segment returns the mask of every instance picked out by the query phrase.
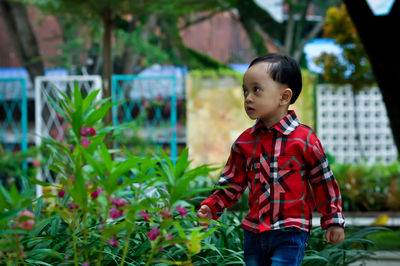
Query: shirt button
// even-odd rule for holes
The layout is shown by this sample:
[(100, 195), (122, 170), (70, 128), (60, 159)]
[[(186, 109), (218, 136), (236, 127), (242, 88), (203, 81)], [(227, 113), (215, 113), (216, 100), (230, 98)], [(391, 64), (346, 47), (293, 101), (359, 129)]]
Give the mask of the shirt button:
[(290, 164), (289, 167), (292, 168), (293, 168), (293, 164)]

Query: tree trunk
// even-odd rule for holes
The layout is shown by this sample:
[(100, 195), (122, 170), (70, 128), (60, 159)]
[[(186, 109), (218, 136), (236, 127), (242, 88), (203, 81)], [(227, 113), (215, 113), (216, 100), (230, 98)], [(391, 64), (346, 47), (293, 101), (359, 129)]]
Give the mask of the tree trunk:
[(42, 58), (39, 51), (39, 47), (32, 28), (30, 24), (26, 8), (23, 4), (9, 1), (7, 0), (0, 0), (0, 17), (2, 17), (12, 45), (16, 51), (22, 64), (27, 70), (33, 85), (36, 76), (44, 75), (44, 66)]
[[(103, 14), (103, 25), (104, 29), (103, 44), (103, 73), (102, 77), (103, 83), (103, 98), (107, 98), (111, 97), (111, 88), (112, 66), (112, 52), (111, 54), (112, 46), (112, 10), (108, 8)], [(104, 121), (105, 125), (110, 125), (112, 122), (112, 113), (110, 109), (106, 116)]]
[(376, 16), (373, 14), (365, 0), (344, 0), (349, 14), (356, 28), (362, 43), (368, 56), (376, 79), (385, 103), (395, 143), (399, 152), (400, 150), (400, 110), (397, 97), (394, 97), (400, 83), (400, 53), (398, 47), (398, 43), (395, 36), (396, 32), (395, 28), (398, 24), (400, 19), (400, 1), (395, 1), (389, 14), (384, 16)]

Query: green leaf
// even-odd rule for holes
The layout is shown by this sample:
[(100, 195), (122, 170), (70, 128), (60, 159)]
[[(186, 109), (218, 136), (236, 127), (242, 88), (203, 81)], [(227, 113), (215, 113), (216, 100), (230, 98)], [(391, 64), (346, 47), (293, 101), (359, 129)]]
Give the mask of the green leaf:
[(75, 81), (74, 84), (73, 97), (76, 110), (77, 109), (81, 109), (82, 111), (82, 95), (77, 81)]
[(113, 103), (107, 102), (94, 112), (91, 113), (88, 117), (85, 122), (86, 125), (90, 126), (97, 122), (97, 121), (102, 120), (112, 106), (112, 104)]
[(11, 210), (0, 214), (0, 220), (8, 220), (16, 216), (20, 211), (21, 210), (16, 209), (18, 210)]
[(52, 249), (33, 249), (26, 255), (30, 258), (37, 259), (44, 259), (49, 257), (54, 258), (63, 259), (61, 254), (58, 252)]
[(107, 148), (104, 142), (101, 142), (100, 147), (100, 157), (101, 157), (106, 168), (109, 172), (111, 171), (113, 162), (112, 163), (112, 159), (108, 149)]
[(0, 184), (0, 192), (1, 194), (6, 200), (9, 205), (12, 206), (14, 205), (12, 198), (11, 198), (9, 193), (8, 192), (3, 186), (4, 185)]
[(36, 264), (40, 265), (53, 266), (52, 264), (49, 264), (45, 262), (39, 260), (29, 259), (24, 260), (29, 263), (31, 265), (36, 265)]
[(66, 120), (69, 121), (69, 119), (67, 115), (66, 115), (64, 111), (55, 101), (48, 93), (46, 90), (43, 90), (43, 91), (46, 96), (48, 100), (52, 106), (56, 111), (59, 114)]
[(96, 97), (100, 91), (101, 90), (95, 90), (91, 92), (84, 100), (82, 105), (82, 109), (85, 113), (85, 110), (89, 107)]

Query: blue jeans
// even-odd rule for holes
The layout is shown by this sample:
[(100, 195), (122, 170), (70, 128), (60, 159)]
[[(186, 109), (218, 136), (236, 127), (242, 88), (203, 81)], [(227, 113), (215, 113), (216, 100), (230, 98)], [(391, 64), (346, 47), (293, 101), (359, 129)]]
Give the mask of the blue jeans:
[(254, 266), (269, 265), (273, 266), (286, 265), (300, 265), (304, 256), (305, 248), (308, 242), (309, 234), (305, 231), (293, 227), (284, 229), (267, 231), (260, 234), (257, 234), (244, 230), (244, 259), (247, 266)]

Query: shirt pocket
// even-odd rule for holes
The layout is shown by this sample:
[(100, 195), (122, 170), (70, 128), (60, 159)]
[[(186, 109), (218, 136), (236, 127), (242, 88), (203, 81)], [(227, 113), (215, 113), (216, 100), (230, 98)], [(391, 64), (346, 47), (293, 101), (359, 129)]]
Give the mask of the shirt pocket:
[(303, 167), (303, 161), (301, 157), (293, 155), (287, 155), (283, 156), (278, 156), (278, 164), (279, 182), (283, 189), (285, 194), (285, 200), (297, 200), (302, 198), (303, 192), (303, 183), (302, 179)]

